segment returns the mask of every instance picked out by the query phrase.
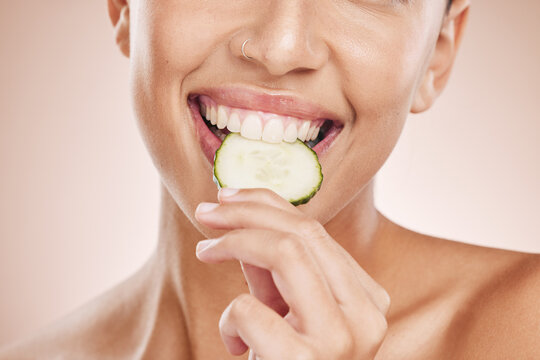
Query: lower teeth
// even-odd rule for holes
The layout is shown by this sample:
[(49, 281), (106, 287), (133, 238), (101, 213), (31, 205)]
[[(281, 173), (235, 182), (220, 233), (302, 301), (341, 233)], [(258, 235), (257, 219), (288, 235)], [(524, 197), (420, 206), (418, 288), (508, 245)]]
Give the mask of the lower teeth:
[(226, 135), (227, 135), (231, 132), (227, 129), (218, 129), (217, 126), (213, 125), (209, 127), (212, 132), (222, 141), (225, 139)]
[(318, 143), (322, 140), (323, 136), (321, 133), (315, 140), (311, 140), (304, 143), (306, 143), (308, 147), (312, 148)]

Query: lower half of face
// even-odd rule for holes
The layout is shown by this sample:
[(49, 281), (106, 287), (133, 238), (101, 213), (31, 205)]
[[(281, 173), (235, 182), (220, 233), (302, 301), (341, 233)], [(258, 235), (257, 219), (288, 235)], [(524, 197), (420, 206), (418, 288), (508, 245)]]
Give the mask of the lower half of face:
[[(325, 224), (360, 194), (386, 160), (398, 139), (429, 56), (436, 34), (424, 7), (399, 5), (391, 2), (369, 0), (356, 2), (329, 0), (313, 1), (219, 0), (136, 0), (132, 3), (131, 56), (133, 97), (140, 129), (164, 184), (181, 209), (195, 225), (194, 210), (200, 201), (216, 201), (217, 189), (212, 176), (212, 155), (226, 132), (240, 130), (249, 117), (258, 118), (261, 137), (270, 120), (281, 122), (282, 137), (291, 123), (296, 129), (289, 132), (304, 141), (311, 134), (311, 145), (318, 152), (324, 175), (323, 185), (315, 197), (300, 208)], [(209, 121), (213, 116), (217, 124), (213, 127)]]

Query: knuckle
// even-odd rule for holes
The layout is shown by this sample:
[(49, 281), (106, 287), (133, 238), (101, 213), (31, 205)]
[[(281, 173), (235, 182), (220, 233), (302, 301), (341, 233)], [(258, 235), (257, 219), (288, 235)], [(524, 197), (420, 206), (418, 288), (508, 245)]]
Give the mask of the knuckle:
[(294, 360), (316, 360), (317, 356), (313, 348), (307, 345), (308, 344), (302, 344), (304, 345), (300, 345), (292, 355)]
[(252, 295), (248, 294), (241, 294), (232, 301), (230, 305), (230, 315), (236, 318), (243, 317), (250, 313), (255, 302), (255, 300)]
[(278, 199), (276, 198), (283, 199), (281, 196), (277, 195), (278, 194), (274, 191), (270, 189), (266, 188), (261, 188), (262, 194), (264, 194), (266, 197), (271, 198)]
[(377, 323), (376, 328), (380, 338), (384, 337), (388, 329), (388, 323), (386, 318), (382, 313), (378, 312), (376, 312), (376, 318), (375, 316)]
[(380, 290), (380, 304), (384, 315), (385, 314), (386, 315), (387, 314), (391, 304), (391, 300), (390, 296), (386, 290), (381, 287)]
[(266, 188), (253, 188), (248, 190), (247, 189), (244, 191), (249, 191), (250, 196), (254, 199), (257, 199), (271, 202), (272, 203), (277, 202), (281, 202), (286, 201), (274, 191), (270, 189)]
[(307, 237), (309, 238), (313, 238), (320, 237), (325, 233), (323, 226), (317, 221), (311, 218), (306, 218), (302, 220), (301, 219), (300, 228), (301, 230), (302, 228), (302, 234)]
[(370, 337), (364, 338), (368, 341), (367, 348), (370, 354), (376, 354), (382, 343), (386, 334), (388, 327), (387, 321), (384, 315), (377, 311), (374, 314), (371, 326), (369, 333)]
[(305, 254), (306, 250), (304, 245), (296, 236), (287, 234), (282, 237), (276, 244), (276, 254), (278, 257), (278, 259), (287, 259), (296, 258), (294, 259), (302, 258)]
[(243, 229), (233, 229), (224, 234), (221, 238), (221, 241), (226, 242), (231, 242), (235, 240), (237, 238), (242, 235), (243, 231)]
[(342, 358), (346, 359), (351, 358), (355, 348), (355, 343), (354, 338), (351, 332), (347, 329), (343, 329), (339, 330), (333, 330), (333, 335), (331, 339), (333, 349), (338, 358)]
[(239, 230), (231, 230), (219, 237), (217, 240), (216, 246), (218, 245), (225, 248), (230, 247), (232, 243), (234, 243), (239, 234)]

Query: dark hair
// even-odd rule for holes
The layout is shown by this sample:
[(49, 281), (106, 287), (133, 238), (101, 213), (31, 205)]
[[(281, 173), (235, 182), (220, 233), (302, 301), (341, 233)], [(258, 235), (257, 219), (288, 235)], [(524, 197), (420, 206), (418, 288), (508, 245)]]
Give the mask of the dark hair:
[(452, 0), (449, 0), (447, 6), (447, 12), (449, 10), (452, 4)]

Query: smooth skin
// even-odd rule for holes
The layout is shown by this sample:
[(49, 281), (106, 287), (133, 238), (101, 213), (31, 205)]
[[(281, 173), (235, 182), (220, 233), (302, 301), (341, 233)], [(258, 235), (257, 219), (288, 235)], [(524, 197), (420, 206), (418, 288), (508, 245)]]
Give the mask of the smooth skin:
[[(40, 333), (0, 352), (0, 359), (267, 359), (540, 359), (540, 255), (470, 245), (413, 232), (388, 220), (373, 205), (373, 179), (396, 143), (408, 114), (428, 110), (446, 85), (468, 18), (469, 0), (455, 0), (447, 12), (445, 0), (392, 1), (380, 0), (207, 0), (107, 0), (119, 48), (130, 59), (133, 102), (141, 133), (162, 181), (161, 218), (158, 249), (134, 276)], [(325, 178), (321, 190), (309, 203), (296, 208), (266, 189), (216, 191), (210, 164), (201, 152), (186, 98), (204, 87), (237, 86), (277, 95), (295, 95), (334, 111), (344, 123), (344, 128), (328, 154), (320, 158)], [(241, 44), (250, 37), (246, 50), (252, 60), (242, 57)]]

